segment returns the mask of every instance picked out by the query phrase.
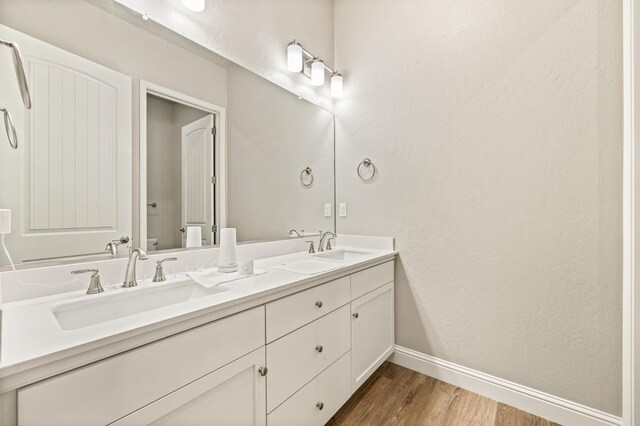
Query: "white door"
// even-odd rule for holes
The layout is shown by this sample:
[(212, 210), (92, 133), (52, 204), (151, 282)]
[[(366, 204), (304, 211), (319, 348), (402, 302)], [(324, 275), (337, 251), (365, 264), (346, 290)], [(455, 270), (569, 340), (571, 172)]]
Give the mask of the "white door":
[(394, 351), (394, 304), (393, 281), (351, 302), (352, 324), (352, 382), (354, 391), (366, 381), (371, 375)]
[(123, 426), (128, 425), (218, 425), (231, 426), (236, 425), (251, 426), (266, 425), (266, 378), (258, 371), (265, 364), (265, 351), (262, 347), (166, 396), (115, 422), (111, 425)]
[(19, 146), (17, 150), (10, 149), (4, 137), (0, 139), (0, 208), (12, 208), (13, 224), (11, 233), (7, 237), (15, 261), (23, 261), (98, 253), (103, 253), (108, 242), (132, 234), (131, 98), (132, 84), (130, 77), (11, 29), (0, 25), (0, 38), (17, 42), (22, 52), (32, 100), (32, 110), (24, 109), (18, 92), (12, 62), (7, 54), (0, 57), (0, 90), (3, 94), (1, 106), (10, 109), (18, 132)]
[(213, 182), (214, 172), (214, 115), (210, 114), (183, 127), (182, 132), (182, 216), (183, 248), (186, 242), (186, 229), (190, 226), (201, 226), (203, 244), (210, 245), (214, 243), (213, 235), (214, 215), (213, 201), (214, 197), (214, 186)]

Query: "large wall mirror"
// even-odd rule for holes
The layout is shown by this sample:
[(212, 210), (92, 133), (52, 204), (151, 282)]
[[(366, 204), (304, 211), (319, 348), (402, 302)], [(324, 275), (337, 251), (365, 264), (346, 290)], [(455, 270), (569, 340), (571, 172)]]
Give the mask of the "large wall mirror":
[[(19, 145), (14, 150), (0, 131), (0, 208), (12, 210), (12, 228), (5, 240), (16, 264), (124, 255), (129, 245), (157, 251), (216, 244), (220, 228), (235, 227), (239, 241), (264, 241), (334, 229), (334, 114), (304, 100), (253, 73), (165, 29), (145, 23), (121, 6), (102, 7), (96, 2), (55, 0), (44, 2), (9, 0), (0, 3), (0, 38), (20, 44), (33, 102), (30, 111), (22, 105), (9, 50), (0, 51), (0, 107), (9, 110), (17, 130)], [(9, 264), (6, 255), (0, 254), (0, 267)]]

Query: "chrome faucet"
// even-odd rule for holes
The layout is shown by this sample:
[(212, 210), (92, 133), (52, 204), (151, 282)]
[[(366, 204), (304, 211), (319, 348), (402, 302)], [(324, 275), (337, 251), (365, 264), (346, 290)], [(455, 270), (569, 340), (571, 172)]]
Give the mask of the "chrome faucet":
[(146, 260), (148, 259), (146, 252), (139, 248), (131, 251), (128, 262), (124, 281), (121, 287), (125, 288), (129, 288), (137, 286), (136, 273), (136, 267), (137, 259)]
[[(337, 236), (334, 232), (330, 231), (326, 231), (328, 232), (323, 233), (320, 239), (319, 246), (317, 250), (318, 252), (322, 252), (325, 251), (325, 247), (324, 243), (327, 236), (331, 235), (332, 238), (336, 238)], [(330, 244), (327, 244), (327, 250), (331, 250), (331, 248)]]
[(99, 273), (98, 269), (83, 269), (71, 271), (71, 274), (78, 274), (91, 273), (90, 284), (85, 294), (96, 294), (104, 292), (104, 290), (101, 284), (100, 279)]
[[(295, 229), (291, 229), (288, 234), (290, 237), (294, 237), (295, 236), (299, 237), (303, 236), (302, 234)], [(304, 233), (304, 231), (301, 232)]]
[(106, 245), (105, 251), (109, 251), (112, 256), (118, 255), (118, 248), (120, 244), (125, 244), (129, 242), (130, 240), (128, 236), (124, 236), (119, 239), (115, 239), (110, 242)]

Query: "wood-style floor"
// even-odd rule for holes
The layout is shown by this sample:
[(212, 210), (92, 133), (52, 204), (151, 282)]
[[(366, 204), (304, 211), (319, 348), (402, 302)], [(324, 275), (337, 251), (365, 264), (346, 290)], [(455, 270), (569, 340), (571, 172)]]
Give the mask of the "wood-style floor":
[(438, 426), (442, 425), (505, 426), (558, 426), (557, 424), (490, 399), (391, 363), (386, 362), (349, 400), (327, 424), (332, 426), (353, 425), (429, 425)]

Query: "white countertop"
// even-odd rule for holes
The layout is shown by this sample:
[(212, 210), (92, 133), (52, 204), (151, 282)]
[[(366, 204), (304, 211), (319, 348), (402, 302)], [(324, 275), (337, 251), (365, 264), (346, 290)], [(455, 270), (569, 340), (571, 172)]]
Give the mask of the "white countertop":
[[(84, 290), (80, 290), (3, 304), (1, 361), (0, 366), (0, 392), (26, 384), (28, 380), (4, 379), (35, 368), (43, 369), (47, 364), (103, 347), (160, 329), (168, 329), (166, 336), (181, 330), (176, 328), (169, 330), (170, 326), (182, 323), (184, 329), (191, 328), (187, 321), (199, 318), (202, 323), (215, 319), (215, 313), (220, 311), (223, 316), (234, 313), (232, 308), (236, 307), (238, 311), (259, 305), (334, 278), (392, 259), (397, 254), (394, 250), (367, 249), (368, 253), (357, 260), (335, 262), (339, 265), (336, 269), (312, 275), (306, 275), (274, 269), (270, 266), (309, 258), (309, 254), (300, 252), (255, 260), (255, 267), (266, 270), (266, 274), (253, 276), (217, 285), (223, 291), (137, 314), (74, 330), (63, 330), (52, 312), (52, 307), (70, 301), (104, 297), (117, 293), (126, 293), (156, 286), (170, 286), (187, 279), (186, 274), (169, 275), (164, 283), (154, 283), (148, 278), (139, 281), (138, 287), (131, 289), (122, 289), (117, 283), (103, 282), (106, 292), (96, 295), (86, 295)], [(104, 357), (164, 336), (160, 334), (137, 342), (133, 341), (103, 352)], [(54, 373), (41, 371), (36, 375), (30, 374), (29, 382)], [(95, 356), (78, 361), (80, 366)], [(66, 362), (64, 370), (75, 365)], [(350, 247), (337, 247), (333, 250), (346, 249)], [(54, 368), (59, 372), (62, 366), (58, 366)]]

